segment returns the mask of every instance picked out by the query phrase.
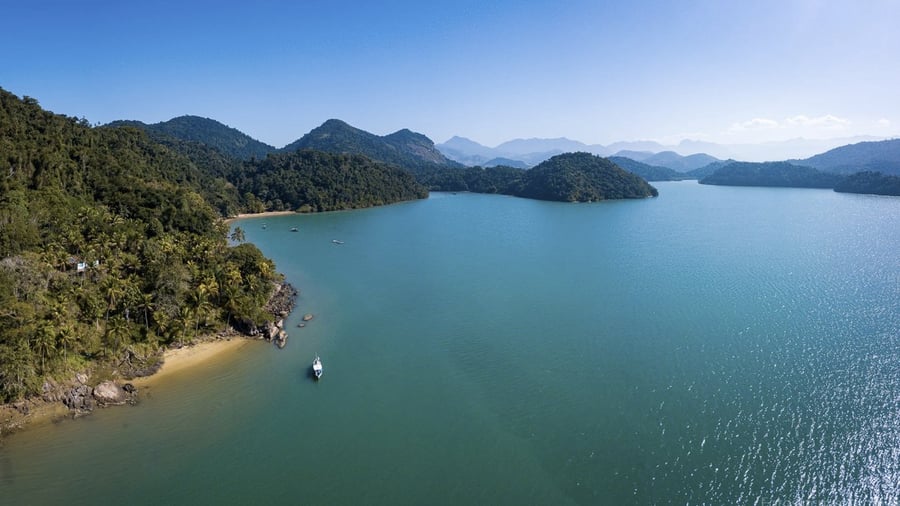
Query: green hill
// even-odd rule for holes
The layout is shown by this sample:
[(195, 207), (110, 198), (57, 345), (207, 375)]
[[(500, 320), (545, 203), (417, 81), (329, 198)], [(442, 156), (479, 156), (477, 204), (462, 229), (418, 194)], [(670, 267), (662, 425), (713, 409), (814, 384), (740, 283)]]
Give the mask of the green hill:
[(304, 149), (311, 149), (338, 154), (359, 154), (380, 162), (387, 163), (414, 172), (438, 168), (457, 168), (462, 166), (448, 159), (435, 148), (433, 142), (425, 136), (405, 129), (386, 136), (379, 136), (351, 126), (345, 122), (335, 119), (330, 119), (296, 141), (282, 148), (281, 152), (289, 152)]
[(374, 161), (361, 155), (335, 154), (312, 150), (301, 150), (271, 155), (264, 160), (244, 164), (244, 168), (236, 177), (235, 182), (238, 187), (253, 194), (261, 203), (264, 210), (296, 210), (304, 212), (331, 211), (374, 206), (427, 197), (428, 191), (416, 182), (412, 175), (398, 168)]
[[(203, 185), (207, 200), (215, 205), (223, 216), (232, 216), (240, 212), (257, 212), (275, 210), (323, 211), (367, 207), (426, 197), (428, 192), (408, 174), (360, 155), (332, 155), (321, 151), (305, 150), (302, 155), (296, 152), (270, 153), (259, 158), (254, 156), (242, 161), (221, 151), (221, 137), (208, 137), (214, 143), (209, 145), (201, 140), (188, 140), (165, 133), (157, 128), (148, 131), (152, 139), (187, 158), (201, 173), (225, 182), (228, 187), (217, 192), (205, 191), (209, 186)], [(394, 143), (412, 143), (421, 142), (417, 134), (407, 131), (395, 133)], [(190, 124), (225, 127), (216, 121), (201, 120)], [(236, 130), (228, 129), (237, 138), (249, 138)], [(134, 122), (118, 122), (113, 125), (132, 126)], [(175, 119), (167, 124), (182, 124)]]
[(496, 193), (543, 200), (579, 202), (632, 198), (642, 198), (659, 195), (657, 190), (637, 175), (628, 172), (607, 159), (587, 153), (568, 153), (555, 156), (531, 169), (525, 170), (503, 166), (487, 168), (477, 167), (447, 170), (437, 170), (418, 176), (423, 183), (434, 191), (470, 191), (480, 193)]
[(569, 153), (555, 156), (531, 169), (526, 172), (526, 178), (520, 196), (537, 199), (576, 202), (594, 201), (616, 199), (643, 198), (658, 195), (657, 190), (641, 178), (624, 170), (609, 160), (589, 153)]
[(119, 121), (113, 122), (108, 126), (132, 126), (147, 131), (153, 139), (159, 141), (161, 137), (169, 137), (183, 141), (200, 143), (215, 149), (221, 153), (240, 160), (260, 159), (275, 151), (275, 148), (250, 137), (236, 129), (227, 126), (215, 120), (194, 116), (185, 115), (163, 122), (152, 124), (147, 124), (137, 121)]
[(0, 155), (6, 176), (0, 184), (0, 403), (39, 393), (46, 379), (68, 380), (75, 372), (89, 368), (115, 370), (122, 374), (153, 363), (159, 348), (172, 343), (189, 341), (199, 334), (220, 330), (229, 324), (255, 325), (268, 318), (262, 310), (277, 276), (272, 263), (251, 244), (228, 246), (227, 230), (206, 198), (229, 184), (193, 164), (188, 158), (149, 139), (145, 133), (133, 128), (90, 127), (86, 121), (45, 112), (36, 100), (0, 90)]
[(720, 168), (710, 175), (700, 180), (701, 184), (736, 186), (796, 187), (807, 188), (833, 188), (843, 178), (837, 175), (823, 172), (810, 167), (797, 166), (787, 162), (764, 162), (760, 163), (744, 162), (733, 162)]

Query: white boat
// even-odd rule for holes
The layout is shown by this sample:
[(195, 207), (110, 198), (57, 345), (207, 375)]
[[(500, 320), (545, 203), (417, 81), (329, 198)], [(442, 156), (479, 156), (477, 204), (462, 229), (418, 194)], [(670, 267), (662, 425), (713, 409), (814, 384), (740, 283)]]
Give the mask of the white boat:
[(314, 377), (318, 380), (322, 376), (323, 372), (323, 368), (322, 361), (317, 354), (312, 364), (312, 366)]
[(332, 243), (335, 244), (339, 245), (344, 244), (344, 242), (340, 240), (334, 239), (333, 238)]

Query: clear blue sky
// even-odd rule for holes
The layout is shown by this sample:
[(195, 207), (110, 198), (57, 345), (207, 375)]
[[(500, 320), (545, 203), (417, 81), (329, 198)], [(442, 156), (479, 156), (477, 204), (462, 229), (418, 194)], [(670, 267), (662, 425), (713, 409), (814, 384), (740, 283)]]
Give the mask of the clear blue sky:
[(280, 148), (330, 118), (339, 118), (373, 133), (386, 134), (404, 127), (424, 133), (439, 143), (458, 134), (491, 146), (513, 138), (564, 136), (590, 143), (645, 139), (673, 142), (686, 138), (726, 142), (754, 142), (798, 137), (825, 138), (864, 134), (892, 137), (900, 131), (900, 0), (620, 1), (342, 1), (338, 0), (246, 1), (19, 0), (2, 7), (0, 86), (18, 95), (34, 96), (49, 110), (98, 122), (127, 119), (157, 122), (187, 113), (214, 118)]

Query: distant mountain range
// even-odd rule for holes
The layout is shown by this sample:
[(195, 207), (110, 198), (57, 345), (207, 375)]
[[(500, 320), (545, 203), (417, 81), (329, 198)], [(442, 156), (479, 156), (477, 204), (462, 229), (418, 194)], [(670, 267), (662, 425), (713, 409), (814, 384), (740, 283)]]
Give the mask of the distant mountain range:
[(686, 179), (685, 174), (676, 171), (666, 167), (651, 165), (630, 158), (618, 156), (612, 156), (607, 158), (625, 170), (639, 176), (648, 181), (668, 181)]
[[(184, 116), (152, 125), (134, 121), (117, 121), (109, 126), (133, 126), (147, 131), (152, 138), (177, 150), (220, 176), (237, 173), (240, 167), (227, 160), (264, 160), (269, 154), (310, 149), (340, 155), (359, 155), (428, 177), (441, 170), (462, 168), (464, 163), (486, 167), (499, 166), (521, 170), (563, 153), (579, 152), (607, 156), (620, 167), (649, 181), (660, 181), (696, 178), (711, 184), (834, 187), (840, 179), (830, 175), (846, 175), (864, 171), (881, 173), (887, 176), (900, 176), (900, 139), (859, 143), (842, 146), (802, 159), (792, 159), (777, 163), (737, 162), (733, 159), (721, 160), (707, 153), (680, 154), (661, 145), (646, 141), (613, 144), (609, 146), (589, 145), (565, 138), (545, 139), (518, 139), (490, 148), (461, 137), (455, 137), (437, 147), (427, 136), (405, 129), (383, 136), (372, 134), (336, 119), (329, 120), (294, 142), (280, 149), (269, 146), (215, 120), (193, 116)], [(513, 173), (492, 172), (488, 174), (473, 174), (482, 181), (499, 182), (516, 179)], [(879, 183), (887, 184), (892, 181), (868, 177), (855, 187), (873, 188)], [(693, 147), (716, 147), (707, 143), (693, 143)], [(613, 156), (609, 154), (610, 149), (618, 149)]]
[[(562, 152), (583, 151), (602, 156), (622, 156), (653, 165), (668, 167), (681, 172), (697, 169), (717, 159), (732, 159), (748, 161), (776, 161), (806, 158), (840, 146), (867, 141), (876, 141), (884, 139), (866, 136), (821, 140), (801, 139), (755, 144), (718, 144), (701, 141), (685, 140), (676, 145), (665, 145), (652, 141), (617, 142), (606, 146), (598, 144), (591, 145), (565, 138), (545, 139), (518, 139), (503, 143), (493, 148), (485, 146), (466, 138), (457, 136), (435, 146), (448, 158), (469, 166), (480, 165), (494, 158), (505, 158), (520, 161), (531, 166)], [(650, 157), (662, 153), (669, 153), (669, 160), (646, 160)], [(673, 156), (688, 158), (699, 154), (706, 155), (697, 160), (681, 161)]]

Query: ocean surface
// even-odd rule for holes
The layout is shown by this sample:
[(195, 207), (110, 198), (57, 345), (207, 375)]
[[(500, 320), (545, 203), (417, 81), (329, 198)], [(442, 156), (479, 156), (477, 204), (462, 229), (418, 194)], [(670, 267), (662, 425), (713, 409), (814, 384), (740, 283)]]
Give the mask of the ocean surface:
[[(550, 203), (502, 196), (437, 193), (426, 200), (358, 211), (248, 219), (237, 223), (301, 292), (298, 308), (288, 320), (289, 342), (284, 350), (253, 342), (238, 353), (160, 381), (136, 407), (101, 410), (88, 417), (14, 434), (0, 445), (0, 502), (4, 504), (448, 504), (794, 504), (809, 500), (823, 503), (896, 504), (900, 499), (900, 198), (840, 194), (825, 190), (721, 187), (659, 182), (657, 199), (586, 204)], [(318, 352), (326, 368), (321, 382), (311, 381), (309, 365)], [(316, 316), (304, 329), (296, 327), (305, 312)]]

